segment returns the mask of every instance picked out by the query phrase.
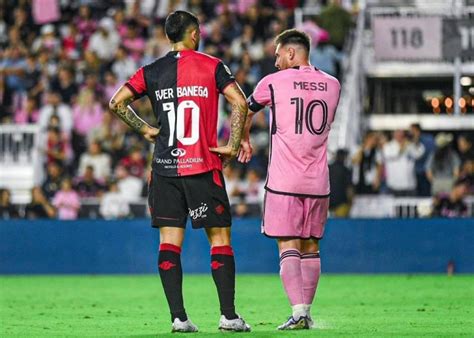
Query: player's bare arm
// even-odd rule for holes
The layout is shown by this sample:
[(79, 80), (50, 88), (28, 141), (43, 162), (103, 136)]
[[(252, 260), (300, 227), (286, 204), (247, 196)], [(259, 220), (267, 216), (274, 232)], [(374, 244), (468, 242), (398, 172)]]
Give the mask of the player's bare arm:
[(141, 134), (150, 142), (154, 143), (156, 137), (159, 133), (159, 129), (155, 128), (151, 126), (139, 117), (135, 112), (130, 105), (136, 98), (132, 91), (126, 86), (122, 86), (114, 95), (110, 101), (109, 106), (110, 111), (114, 113), (117, 116), (132, 129)]
[(244, 163), (248, 163), (251, 159), (253, 151), (253, 148), (250, 141), (250, 131), (252, 124), (253, 116), (257, 113), (250, 110), (248, 110), (247, 118), (246, 119), (241, 142), (241, 146), (238, 153), (237, 158), (239, 162)]
[(223, 156), (224, 165), (228, 164), (228, 162), (238, 154), (247, 115), (248, 109), (245, 96), (240, 87), (237, 83), (232, 83), (224, 89), (223, 93), (228, 102), (231, 104), (231, 114), (230, 118), (231, 124), (231, 131), (228, 144), (225, 146), (214, 148), (210, 148), (210, 150)]

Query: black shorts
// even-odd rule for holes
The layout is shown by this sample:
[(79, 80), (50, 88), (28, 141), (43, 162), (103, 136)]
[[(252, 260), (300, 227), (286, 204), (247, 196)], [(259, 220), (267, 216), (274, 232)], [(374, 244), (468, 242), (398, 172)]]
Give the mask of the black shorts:
[(224, 179), (221, 171), (216, 170), (196, 175), (174, 177), (165, 177), (152, 172), (152, 176), (149, 187), (149, 195), (148, 200), (153, 227), (163, 227), (165, 226), (185, 228), (188, 214), (191, 220), (193, 228), (223, 227), (227, 227), (231, 226), (231, 218), (229, 201), (225, 187)]

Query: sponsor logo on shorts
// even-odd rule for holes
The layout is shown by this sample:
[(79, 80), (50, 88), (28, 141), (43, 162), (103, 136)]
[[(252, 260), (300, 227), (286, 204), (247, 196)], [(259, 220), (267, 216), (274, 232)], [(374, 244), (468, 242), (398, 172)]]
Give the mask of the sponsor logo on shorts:
[(176, 148), (171, 151), (171, 155), (175, 157), (181, 157), (185, 155), (186, 155), (186, 150), (181, 148)]
[(208, 216), (204, 213), (208, 210), (208, 207), (206, 203), (201, 203), (201, 204), (199, 207), (192, 210), (193, 209), (188, 208), (189, 212), (189, 216), (194, 220), (201, 218), (205, 218)]

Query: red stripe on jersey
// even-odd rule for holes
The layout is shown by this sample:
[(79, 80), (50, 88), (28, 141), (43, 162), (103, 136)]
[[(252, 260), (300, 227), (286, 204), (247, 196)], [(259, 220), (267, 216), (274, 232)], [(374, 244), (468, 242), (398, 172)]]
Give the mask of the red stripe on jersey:
[[(210, 152), (208, 147), (217, 147), (218, 90), (216, 85), (215, 72), (220, 60), (191, 50), (181, 51), (177, 65), (177, 74), (176, 91), (178, 98), (176, 115), (177, 147), (185, 150), (184, 155), (178, 157), (177, 175), (191, 175), (210, 171), (215, 169), (222, 170), (222, 164), (220, 158), (215, 154)], [(179, 131), (182, 127), (179, 115), (184, 113), (184, 130)]]
[(145, 81), (143, 67), (140, 67), (129, 79), (127, 83), (125, 85), (132, 90), (132, 91), (136, 96), (140, 96), (144, 94), (146, 91), (146, 83)]

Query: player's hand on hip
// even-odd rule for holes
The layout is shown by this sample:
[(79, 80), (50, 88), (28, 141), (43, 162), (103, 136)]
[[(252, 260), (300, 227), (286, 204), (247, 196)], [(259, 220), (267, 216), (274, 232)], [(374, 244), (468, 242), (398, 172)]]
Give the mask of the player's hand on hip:
[(155, 143), (157, 135), (158, 137), (160, 130), (160, 129), (153, 127), (145, 125), (143, 129), (142, 134), (146, 140), (152, 143)]
[(253, 152), (253, 148), (251, 144), (249, 139), (245, 140), (241, 140), (241, 146), (238, 153), (237, 158), (239, 162), (243, 163), (247, 163), (251, 160)]
[(231, 145), (225, 145), (227, 146), (214, 147), (210, 147), (209, 150), (214, 153), (215, 153), (221, 158), (223, 166), (225, 167), (230, 163), (232, 159), (236, 157), (238, 150), (233, 149)]

